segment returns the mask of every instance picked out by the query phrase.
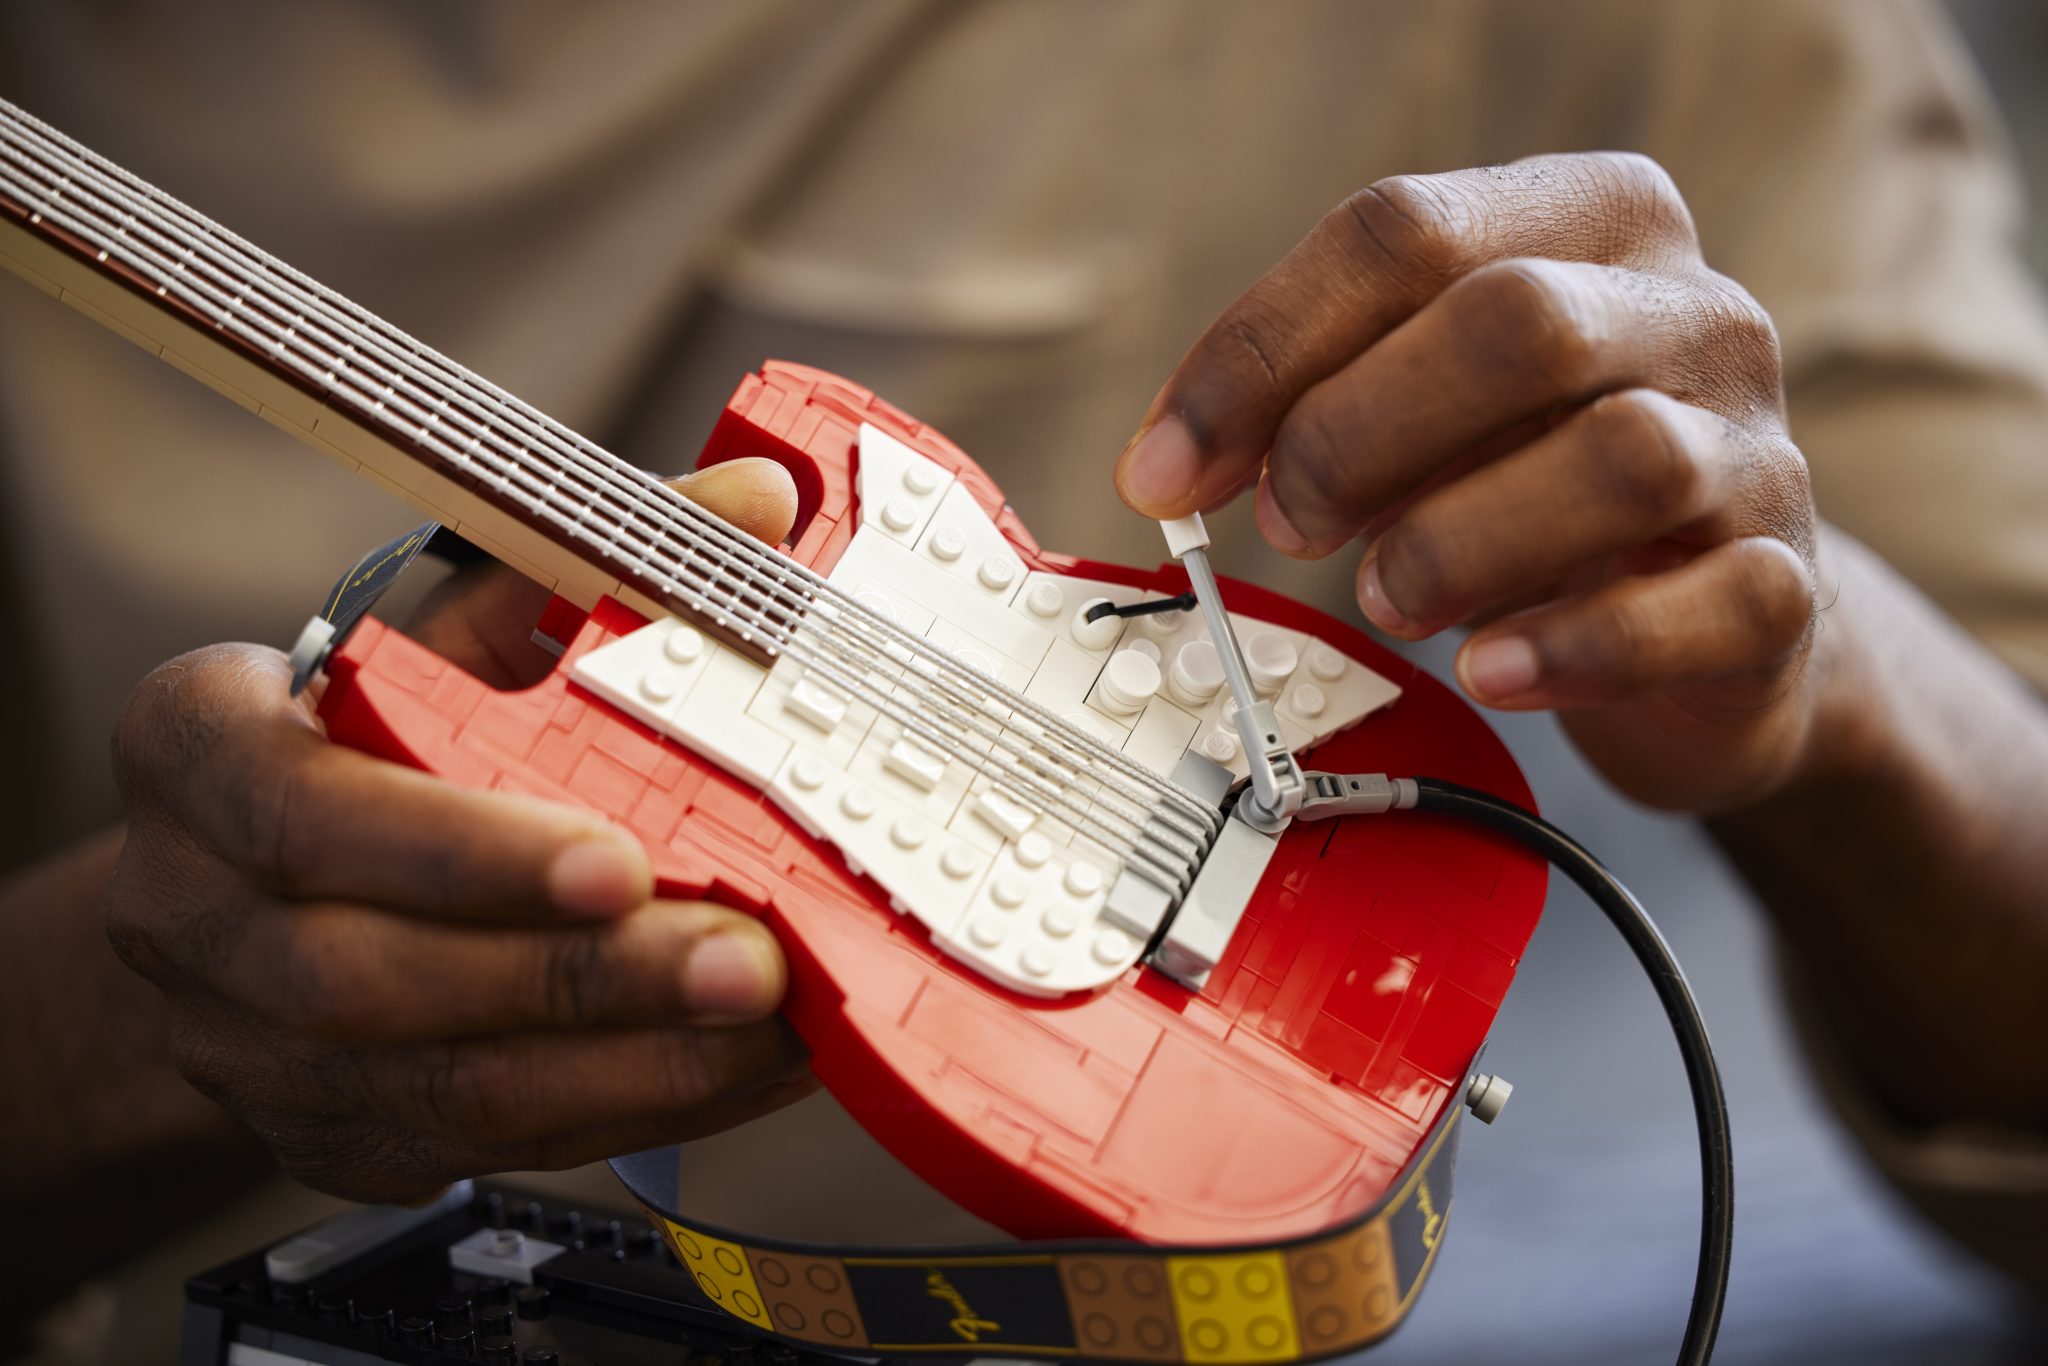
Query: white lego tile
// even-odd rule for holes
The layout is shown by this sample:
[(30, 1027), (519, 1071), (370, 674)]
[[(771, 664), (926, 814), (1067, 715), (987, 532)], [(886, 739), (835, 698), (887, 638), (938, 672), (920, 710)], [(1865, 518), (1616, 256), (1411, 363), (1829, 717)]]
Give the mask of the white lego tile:
[(766, 679), (766, 668), (722, 646), (714, 646), (714, 652), (692, 690), (664, 730), (758, 788), (765, 787), (790, 750), (790, 737), (747, 713)]
[(914, 546), (955, 481), (952, 475), (924, 456), (871, 425), (863, 423), (859, 429), (856, 474), (858, 513), (862, 526), (907, 546)]
[(865, 527), (855, 533), (833, 575), (834, 582), (860, 581), (882, 592), (919, 605), (941, 619), (976, 635), (990, 647), (1029, 668), (1035, 668), (1052, 639), (1052, 631), (1006, 609), (993, 595), (938, 568), (936, 563)]
[(1162, 697), (1156, 697), (1148, 703), (1123, 747), (1123, 755), (1165, 777), (1170, 777), (1196, 735), (1199, 723), (1196, 717)]

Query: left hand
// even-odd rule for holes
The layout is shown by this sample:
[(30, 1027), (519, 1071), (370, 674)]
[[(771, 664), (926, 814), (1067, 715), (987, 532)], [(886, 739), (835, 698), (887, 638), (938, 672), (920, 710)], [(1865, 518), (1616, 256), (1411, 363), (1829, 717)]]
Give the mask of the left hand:
[(1206, 331), (1164, 387), (1116, 469), (1120, 494), (1145, 516), (1176, 517), (1226, 501), (1256, 481), (1256, 519), (1266, 539), (1287, 555), (1318, 559), (1363, 536), (1357, 596), (1368, 618), (1388, 633), (1414, 641), (1461, 623), (1476, 625), (1456, 658), (1460, 685), (1480, 703), (1511, 710), (1555, 708), (1581, 751), (1627, 794), (1658, 806), (1706, 812), (1747, 804), (1783, 785), (1804, 759), (1816, 709), (1807, 680), (1815, 601), (1815, 521), (1804, 460), (1787, 433), (1778, 348), (1771, 320), (1740, 286), (1705, 266), (1688, 209), (1662, 168), (1636, 155), (1546, 156), (1504, 167), (1381, 181), (1343, 203)]

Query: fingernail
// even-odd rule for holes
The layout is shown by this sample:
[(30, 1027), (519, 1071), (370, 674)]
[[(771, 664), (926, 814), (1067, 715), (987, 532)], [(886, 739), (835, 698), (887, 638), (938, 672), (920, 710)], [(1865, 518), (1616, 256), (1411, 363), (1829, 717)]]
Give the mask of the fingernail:
[(1154, 514), (1181, 507), (1198, 482), (1202, 463), (1196, 446), (1182, 420), (1170, 414), (1159, 419), (1129, 447), (1120, 462), (1118, 483), (1127, 500), (1141, 513)]
[(547, 878), (549, 897), (560, 909), (578, 915), (603, 918), (618, 916), (643, 904), (652, 893), (651, 873), (645, 854), (623, 835), (605, 835), (577, 841), (560, 852), (549, 867)]
[(1538, 657), (1531, 643), (1522, 636), (1508, 635), (1483, 639), (1467, 646), (1462, 671), (1468, 690), (1482, 700), (1506, 701), (1528, 690), (1537, 680), (1539, 669)]
[(765, 1014), (777, 1005), (781, 976), (767, 949), (748, 934), (716, 933), (698, 942), (690, 953), (684, 968), (684, 985), (691, 1009), (701, 1014), (750, 1018)]
[(1361, 608), (1367, 618), (1382, 629), (1391, 632), (1399, 632), (1408, 629), (1409, 620), (1387, 597), (1381, 577), (1376, 554), (1366, 562), (1360, 573), (1358, 595)]

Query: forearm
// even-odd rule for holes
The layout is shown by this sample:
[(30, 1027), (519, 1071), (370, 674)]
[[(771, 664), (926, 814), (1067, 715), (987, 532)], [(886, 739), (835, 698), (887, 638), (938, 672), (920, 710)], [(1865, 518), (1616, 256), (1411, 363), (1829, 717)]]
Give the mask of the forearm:
[(122, 839), (109, 830), (0, 884), (0, 960), (12, 968), (7, 990), (0, 992), (0, 1087), (14, 1119), (0, 1126), (0, 1206), (17, 1227), (38, 1229), (36, 1255), (10, 1273), (0, 1294), (0, 1312), (35, 1311), (68, 1291), (78, 1280), (209, 1207), (264, 1169), (260, 1147), (219, 1109), (188, 1086), (172, 1066), (168, 1009), (158, 992), (119, 962), (106, 940), (99, 906)]
[(1710, 828), (1776, 920), (1800, 984), (1847, 1060), (1900, 1118), (1929, 1123), (1984, 1121), (2048, 1130), (2048, 749), (2048, 706), (1869, 551), (1832, 529), (1823, 530), (1823, 614), (1807, 685), (1815, 690), (1818, 720), (1797, 780), (1764, 803), (1711, 821)]

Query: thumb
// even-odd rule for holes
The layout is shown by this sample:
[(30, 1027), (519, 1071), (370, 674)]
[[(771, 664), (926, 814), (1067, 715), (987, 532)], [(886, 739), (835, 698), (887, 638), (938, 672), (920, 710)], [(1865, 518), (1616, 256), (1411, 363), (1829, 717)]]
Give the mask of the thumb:
[(793, 479), (781, 465), (769, 459), (754, 457), (723, 462), (665, 481), (669, 487), (747, 533), (773, 546), (781, 543), (791, 532), (796, 515), (797, 493)]

